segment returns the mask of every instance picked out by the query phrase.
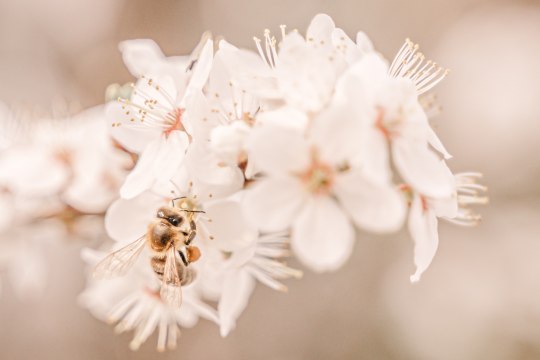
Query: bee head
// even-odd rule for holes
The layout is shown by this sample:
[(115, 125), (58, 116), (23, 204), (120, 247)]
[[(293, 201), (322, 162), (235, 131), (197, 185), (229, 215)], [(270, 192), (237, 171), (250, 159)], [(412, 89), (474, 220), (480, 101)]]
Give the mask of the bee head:
[(181, 212), (169, 207), (161, 207), (157, 212), (156, 217), (163, 220), (167, 223), (175, 227), (179, 227), (180, 226), (184, 223), (185, 219), (185, 217)]

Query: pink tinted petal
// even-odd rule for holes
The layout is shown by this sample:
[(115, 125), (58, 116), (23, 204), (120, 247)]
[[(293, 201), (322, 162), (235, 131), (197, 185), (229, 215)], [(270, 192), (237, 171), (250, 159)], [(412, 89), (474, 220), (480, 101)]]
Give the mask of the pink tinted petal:
[(411, 282), (415, 282), (419, 281), (422, 274), (430, 265), (437, 250), (439, 241), (437, 227), (438, 222), (434, 212), (429, 209), (424, 210), (421, 198), (417, 195), (413, 201), (410, 211), (408, 223), (409, 231), (414, 241), (414, 262), (416, 266), (416, 271), (410, 278)]
[(454, 183), (453, 178), (449, 176), (446, 164), (442, 161), (428, 148), (426, 144), (397, 139), (392, 143), (392, 153), (395, 165), (406, 183), (424, 196), (436, 198), (445, 198), (451, 196), (454, 190)]
[(243, 202), (243, 206), (246, 218), (263, 231), (277, 231), (287, 229), (297, 216), (308, 194), (297, 179), (290, 177), (281, 177), (277, 178), (271, 178), (262, 180), (247, 191)]
[(399, 231), (403, 223), (406, 212), (406, 207), (405, 200), (400, 191), (390, 184), (386, 183), (379, 183), (371, 181), (366, 178), (358, 171), (353, 171), (337, 176), (335, 187), (335, 193), (340, 202), (351, 216), (357, 226), (366, 230), (379, 233)]
[(320, 272), (337, 270), (345, 263), (351, 254), (354, 243), (354, 230), (346, 215), (332, 198), (322, 197), (312, 197), (297, 217), (293, 225), (292, 231), (291, 246), (296, 257), (313, 271)]
[(205, 206), (206, 215), (213, 221), (205, 223), (209, 232), (213, 237), (212, 243), (218, 248), (223, 251), (231, 252), (248, 246), (256, 240), (258, 235), (258, 231), (246, 222), (243, 213), (241, 205), (238, 201), (228, 200), (221, 200), (209, 204)]
[(156, 215), (157, 211), (160, 206), (167, 205), (164, 199), (147, 192), (129, 200), (119, 199), (112, 203), (107, 212), (105, 218), (105, 227), (109, 236), (113, 239), (120, 242), (129, 241), (133, 241), (145, 234), (148, 225)]
[(269, 125), (259, 127), (253, 130), (247, 141), (246, 147), (248, 151), (249, 160), (254, 162), (254, 166), (258, 169), (269, 174), (284, 174), (302, 171), (308, 167), (310, 162), (310, 148), (306, 139), (298, 132), (287, 128)]

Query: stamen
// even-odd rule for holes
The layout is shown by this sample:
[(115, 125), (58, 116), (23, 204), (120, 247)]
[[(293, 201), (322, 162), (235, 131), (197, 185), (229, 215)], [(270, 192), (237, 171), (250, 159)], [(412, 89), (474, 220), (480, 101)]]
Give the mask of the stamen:
[(425, 56), (417, 52), (419, 48), (418, 44), (414, 44), (408, 39), (406, 39), (404, 45), (400, 48), (389, 69), (389, 74), (393, 77), (409, 78), (415, 84), (418, 95), (425, 93), (434, 87), (448, 75), (449, 70), (441, 67), (437, 64), (429, 60), (425, 62)]

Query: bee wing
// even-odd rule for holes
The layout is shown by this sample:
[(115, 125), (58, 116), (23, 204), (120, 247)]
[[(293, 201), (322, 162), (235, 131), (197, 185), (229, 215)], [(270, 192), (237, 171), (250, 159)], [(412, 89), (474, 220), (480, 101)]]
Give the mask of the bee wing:
[(113, 252), (106, 257), (99, 263), (97, 265), (94, 270), (94, 276), (101, 279), (125, 275), (135, 262), (146, 244), (146, 240), (144, 235), (133, 242), (120, 249)]
[(179, 276), (175, 254), (176, 250), (172, 245), (167, 252), (162, 283), (160, 293), (162, 300), (166, 303), (174, 307), (180, 307), (182, 302), (181, 280)]

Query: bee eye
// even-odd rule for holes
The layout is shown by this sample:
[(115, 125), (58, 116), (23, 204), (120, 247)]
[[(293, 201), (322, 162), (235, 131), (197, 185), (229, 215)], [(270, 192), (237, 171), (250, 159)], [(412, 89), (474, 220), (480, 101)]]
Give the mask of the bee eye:
[(181, 218), (175, 217), (171, 217), (167, 219), (170, 224), (174, 226), (177, 226), (181, 224), (183, 219)]

